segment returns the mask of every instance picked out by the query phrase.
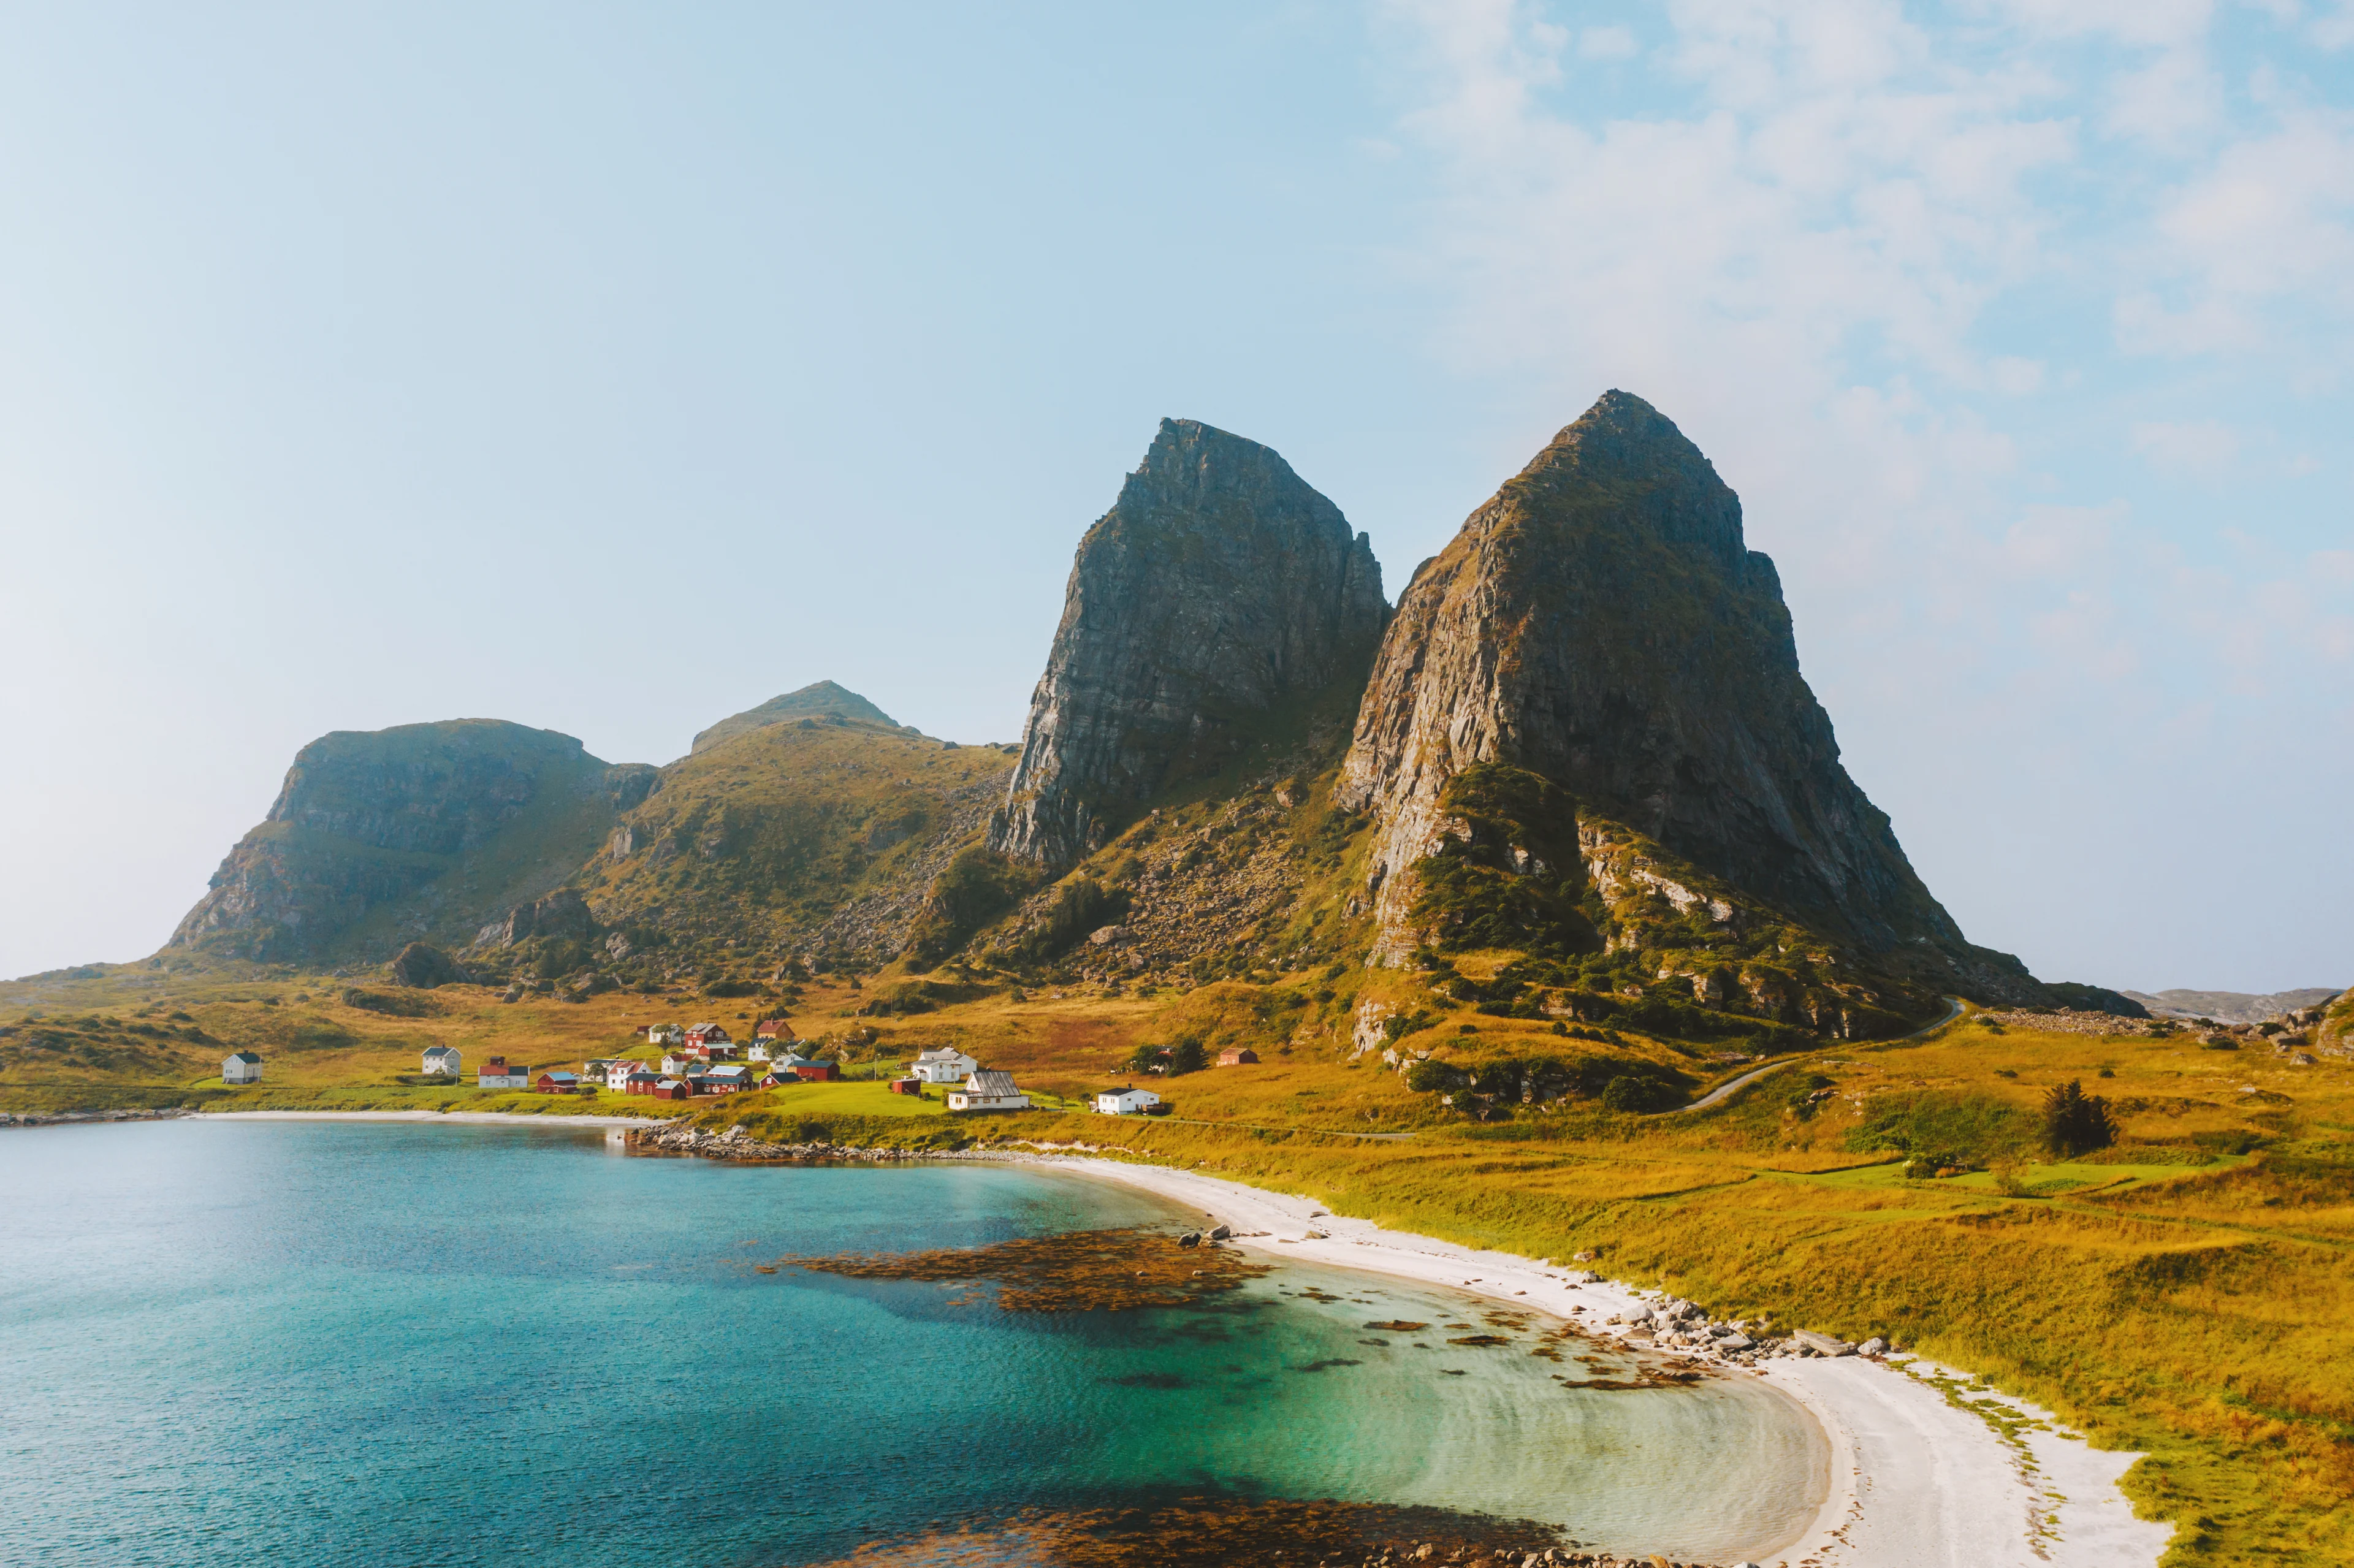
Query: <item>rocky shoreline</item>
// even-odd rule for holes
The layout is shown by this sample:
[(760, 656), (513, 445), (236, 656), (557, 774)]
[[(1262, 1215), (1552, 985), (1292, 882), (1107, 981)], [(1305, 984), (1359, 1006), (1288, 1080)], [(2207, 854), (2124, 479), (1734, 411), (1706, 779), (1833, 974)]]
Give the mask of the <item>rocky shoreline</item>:
[[(1770, 1319), (1713, 1319), (1695, 1303), (1660, 1292), (1637, 1293), (1641, 1304), (1595, 1323), (1577, 1314), (1571, 1320), (1587, 1335), (1685, 1361), (1722, 1367), (1754, 1367), (1767, 1360), (1858, 1357), (1877, 1361), (1901, 1351), (1880, 1338), (1854, 1343), (1811, 1331), (1781, 1330)], [(740, 1126), (716, 1133), (679, 1121), (628, 1134), (632, 1148), (642, 1151), (760, 1163), (986, 1161), (1023, 1163), (1044, 1158), (1028, 1151), (987, 1148), (959, 1150), (875, 1149), (817, 1142), (778, 1145), (753, 1138)], [(1602, 1284), (1601, 1275), (1575, 1267), (1553, 1276), (1570, 1285)]]
[(185, 1118), (194, 1113), (183, 1107), (154, 1109), (120, 1109), (46, 1114), (33, 1113), (0, 1113), (0, 1128), (21, 1128), (133, 1121), (147, 1121)]

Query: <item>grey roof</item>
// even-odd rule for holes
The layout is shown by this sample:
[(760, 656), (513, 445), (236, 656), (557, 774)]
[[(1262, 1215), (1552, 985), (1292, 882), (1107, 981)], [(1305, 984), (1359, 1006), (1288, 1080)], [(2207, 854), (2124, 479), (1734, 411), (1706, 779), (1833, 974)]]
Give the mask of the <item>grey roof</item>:
[(1020, 1093), (1010, 1072), (1004, 1070), (977, 1069), (970, 1076), (965, 1086), (966, 1092), (991, 1097), (1012, 1097)]
[(256, 1054), (249, 1051), (240, 1051), (233, 1054), (228, 1060), (249, 1064), (260, 1064), (261, 1058)]

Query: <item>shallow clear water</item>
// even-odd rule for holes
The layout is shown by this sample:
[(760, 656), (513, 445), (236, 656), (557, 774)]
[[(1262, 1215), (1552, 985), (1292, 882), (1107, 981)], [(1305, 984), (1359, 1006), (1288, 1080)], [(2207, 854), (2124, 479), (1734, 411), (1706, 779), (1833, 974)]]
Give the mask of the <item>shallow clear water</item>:
[[(627, 1157), (599, 1131), (534, 1128), (209, 1121), (19, 1130), (0, 1135), (0, 1322), (12, 1353), (0, 1414), (0, 1561), (10, 1564), (495, 1563), (769, 1565), (813, 1561), (894, 1533), (1171, 1487), (1430, 1505), (1556, 1521), (1572, 1539), (1724, 1561), (1779, 1545), (1804, 1521), (1824, 1458), (1820, 1436), (1796, 1407), (1752, 1381), (1638, 1392), (1566, 1390), (1522, 1333), (1506, 1348), (1451, 1348), (1444, 1323), (1481, 1324), (1482, 1302), (1343, 1271), (1285, 1265), (1217, 1309), (1041, 1316), (952, 1304), (954, 1287), (751, 1269), (779, 1255), (934, 1247), (1188, 1217), (1149, 1196), (1080, 1177), (1001, 1166), (795, 1169)], [(1391, 1318), (1430, 1321), (1426, 1334), (1368, 1331)]]

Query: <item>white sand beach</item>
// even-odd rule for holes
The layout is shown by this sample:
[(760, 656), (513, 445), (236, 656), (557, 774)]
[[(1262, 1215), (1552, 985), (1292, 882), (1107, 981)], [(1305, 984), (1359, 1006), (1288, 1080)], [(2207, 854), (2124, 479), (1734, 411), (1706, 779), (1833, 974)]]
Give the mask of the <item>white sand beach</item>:
[[(1983, 1417), (1955, 1407), (1930, 1378), (1966, 1382), (1965, 1375), (1914, 1358), (1889, 1365), (1857, 1357), (1775, 1360), (1763, 1372), (1732, 1369), (1728, 1375), (1760, 1377), (1803, 1405), (1829, 1436), (1832, 1457), (1824, 1499), (1812, 1523), (1797, 1542), (1758, 1543), (1757, 1561), (1803, 1568), (2149, 1568), (2167, 1547), (2172, 1526), (2137, 1519), (2115, 1483), (2139, 1455), (2097, 1450), (2063, 1432), (2058, 1418), (2008, 1398), (1999, 1403), (2042, 1425), (2011, 1444)], [(1567, 1317), (1579, 1306), (1591, 1324), (1638, 1304), (1635, 1291), (1612, 1283), (1572, 1284), (1541, 1260), (1471, 1249), (1328, 1213), (1319, 1203), (1178, 1169), (1042, 1155), (1038, 1163), (1152, 1192), (1234, 1228), (1237, 1246), (1457, 1288)], [(1982, 1402), (1999, 1397), (1973, 1388), (1970, 1398)]]

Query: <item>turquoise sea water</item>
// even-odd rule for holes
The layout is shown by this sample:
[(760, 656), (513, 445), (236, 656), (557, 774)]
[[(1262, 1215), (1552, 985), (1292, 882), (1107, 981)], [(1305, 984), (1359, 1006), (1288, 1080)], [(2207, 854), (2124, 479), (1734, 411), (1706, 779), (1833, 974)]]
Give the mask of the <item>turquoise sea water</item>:
[(954, 1287), (752, 1269), (780, 1255), (971, 1245), (1019, 1235), (1193, 1218), (1149, 1196), (1085, 1178), (1003, 1166), (768, 1167), (628, 1157), (599, 1130), (370, 1123), (191, 1121), (0, 1133), (0, 1325), (11, 1351), (0, 1415), (0, 1561), (9, 1564), (614, 1563), (758, 1568), (814, 1561), (926, 1525), (990, 1522), (1025, 1506), (1084, 1507), (1165, 1488), (1419, 1504), (1543, 1519), (1587, 1542), (1724, 1560), (1787, 1542), (1808, 1514), (1824, 1460), (1820, 1437), (1796, 1407), (1751, 1381), (1633, 1393), (1567, 1390), (1526, 1345), (1469, 1350), (1365, 1327), (1390, 1319), (1479, 1324), (1484, 1307), (1468, 1296), (1288, 1264), (1218, 1309), (1038, 1315), (952, 1303)]

